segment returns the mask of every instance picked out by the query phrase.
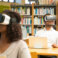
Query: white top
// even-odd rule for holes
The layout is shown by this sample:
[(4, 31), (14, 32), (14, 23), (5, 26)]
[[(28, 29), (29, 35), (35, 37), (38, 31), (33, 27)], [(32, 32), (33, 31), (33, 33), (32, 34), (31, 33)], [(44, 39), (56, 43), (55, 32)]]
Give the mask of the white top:
[(10, 45), (10, 46), (4, 53), (0, 54), (0, 56), (6, 56), (6, 58), (31, 58), (30, 53), (26, 44), (23, 40), (21, 40), (16, 42), (15, 42)]
[(48, 32), (45, 28), (37, 32), (35, 36), (38, 37), (38, 36), (41, 37), (47, 37), (48, 41), (48, 47), (51, 48), (52, 48), (53, 43), (54, 44), (57, 44), (58, 42), (58, 31), (57, 31), (52, 28), (51, 28)]

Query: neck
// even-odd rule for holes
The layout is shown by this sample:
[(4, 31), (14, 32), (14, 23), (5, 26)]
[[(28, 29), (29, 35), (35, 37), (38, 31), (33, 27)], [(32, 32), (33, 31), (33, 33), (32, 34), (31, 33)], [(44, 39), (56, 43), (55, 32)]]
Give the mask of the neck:
[(7, 41), (6, 32), (2, 32), (1, 34), (0, 43), (7, 43)]
[(45, 26), (46, 30), (50, 31), (49, 30), (53, 27), (51, 26)]

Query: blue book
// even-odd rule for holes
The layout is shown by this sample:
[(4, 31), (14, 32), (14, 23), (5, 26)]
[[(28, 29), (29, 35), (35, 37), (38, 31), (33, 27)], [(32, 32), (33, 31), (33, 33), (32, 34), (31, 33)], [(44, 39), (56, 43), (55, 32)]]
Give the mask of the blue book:
[(29, 33), (29, 26), (27, 26), (27, 33)]
[(19, 9), (21, 8), (18, 8), (19, 14), (21, 10)]
[(29, 24), (29, 19), (27, 17), (27, 24)]
[(32, 21), (30, 17), (30, 24), (32, 24)]
[(34, 30), (34, 34), (36, 34), (36, 27)]
[(37, 7), (35, 10), (35, 14), (37, 14)]
[(46, 13), (48, 13), (48, 9), (46, 9)]

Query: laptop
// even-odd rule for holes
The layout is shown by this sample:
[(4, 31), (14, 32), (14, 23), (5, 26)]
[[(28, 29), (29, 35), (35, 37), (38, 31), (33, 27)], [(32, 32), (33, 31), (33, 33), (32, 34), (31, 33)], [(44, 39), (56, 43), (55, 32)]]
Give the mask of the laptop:
[(48, 48), (48, 42), (46, 37), (30, 37), (29, 40), (29, 48)]

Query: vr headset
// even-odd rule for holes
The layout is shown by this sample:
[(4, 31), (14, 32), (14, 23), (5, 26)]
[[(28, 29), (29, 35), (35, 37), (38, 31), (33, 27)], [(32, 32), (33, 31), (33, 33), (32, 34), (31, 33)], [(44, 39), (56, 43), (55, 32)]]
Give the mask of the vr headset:
[(44, 20), (47, 21), (51, 21), (51, 20), (55, 21), (56, 19), (56, 15), (48, 15), (44, 17)]
[(17, 19), (16, 18), (12, 18), (6, 14), (0, 14), (0, 24), (7, 25), (11, 24), (9, 23), (12, 22), (17, 22)]

